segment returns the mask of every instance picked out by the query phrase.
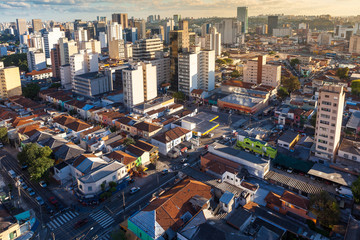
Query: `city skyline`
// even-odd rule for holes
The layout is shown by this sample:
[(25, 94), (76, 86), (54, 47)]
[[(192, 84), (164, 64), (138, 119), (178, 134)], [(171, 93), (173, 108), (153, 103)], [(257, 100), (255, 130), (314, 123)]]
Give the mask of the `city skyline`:
[[(233, 0), (228, 1), (222, 0), (211, 1), (207, 0), (197, 0), (193, 1), (189, 0), (182, 1), (168, 0), (158, 0), (152, 1), (146, 0), (142, 0), (131, 2), (120, 3), (114, 0), (107, 0), (99, 2), (92, 0), (88, 1), (80, 0), (57, 0), (53, 1), (45, 0), (35, 0), (33, 1), (22, 0), (18, 1), (0, 1), (0, 21), (15, 21), (16, 18), (25, 18), (29, 21), (33, 18), (40, 18), (44, 20), (69, 21), (75, 19), (92, 20), (99, 16), (107, 16), (109, 20), (112, 12), (118, 12), (128, 13), (130, 17), (141, 18), (145, 19), (148, 15), (159, 14), (163, 18), (170, 17), (174, 14), (180, 14), (184, 17), (210, 17), (214, 16), (223, 17), (236, 17), (236, 7), (247, 6), (249, 16), (256, 16), (261, 14), (270, 15), (274, 14), (297, 15), (316, 15), (329, 14), (335, 16), (345, 16), (358, 15), (357, 10), (360, 6), (359, 2), (355, 0), (347, 0), (345, 4), (341, 4), (334, 0), (327, 1), (323, 0), (315, 2), (308, 0), (299, 1), (292, 4), (290, 0), (272, 1), (274, 0), (251, 0), (240, 2)], [(79, 12), (79, 7), (81, 7), (81, 12)]]

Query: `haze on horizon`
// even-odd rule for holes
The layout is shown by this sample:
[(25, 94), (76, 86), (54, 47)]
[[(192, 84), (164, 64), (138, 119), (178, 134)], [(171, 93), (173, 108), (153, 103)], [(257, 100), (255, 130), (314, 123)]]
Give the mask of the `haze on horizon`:
[(262, 14), (309, 15), (316, 15), (329, 14), (335, 16), (344, 16), (359, 15), (360, 4), (360, 0), (320, 0), (316, 1), (310, 0), (247, 0), (243, 1), (231, 0), (135, 0), (129, 1), (109, 0), (100, 1), (96, 0), (12, 0), (8, 1), (4, 0), (0, 0), (0, 22), (6, 22), (15, 21), (16, 18), (23, 18), (30, 20), (33, 18), (40, 18), (44, 20), (67, 21), (73, 21), (74, 19), (93, 20), (98, 16), (105, 16), (110, 17), (113, 12), (128, 13), (129, 17), (141, 18), (145, 19), (149, 15), (160, 15), (161, 18), (170, 17), (174, 14), (180, 14), (184, 17), (195, 17), (193, 18), (218, 16), (219, 17), (236, 17), (236, 7), (241, 6), (249, 6), (249, 16), (254, 16)]

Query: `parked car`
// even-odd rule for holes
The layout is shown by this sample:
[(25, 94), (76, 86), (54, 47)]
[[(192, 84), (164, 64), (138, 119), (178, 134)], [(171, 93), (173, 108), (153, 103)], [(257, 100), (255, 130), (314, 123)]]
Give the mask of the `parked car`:
[(49, 202), (54, 205), (56, 206), (58, 203), (57, 199), (53, 196), (49, 197)]
[(37, 198), (36, 196), (36, 200), (39, 205), (44, 205), (45, 204), (43, 200), (39, 195)]
[(22, 166), (21, 164), (21, 169), (24, 170), (28, 168), (28, 165), (24, 164)]
[(32, 188), (28, 188), (27, 190), (30, 196), (34, 196), (35, 194), (34, 190)]
[(83, 218), (85, 219), (82, 219), (75, 223), (74, 228), (77, 229), (83, 226), (88, 223), (88, 219), (87, 218)]
[(130, 194), (134, 194), (139, 191), (140, 191), (140, 187), (134, 187), (130, 189)]
[(189, 164), (188, 163), (184, 163), (183, 166), (183, 168), (185, 168), (189, 166)]
[(39, 183), (42, 188), (43, 186), (43, 188), (47, 187), (47, 183), (44, 181), (40, 181)]
[(293, 169), (291, 168), (290, 167), (287, 171), (287, 173), (293, 173)]
[(25, 190), (29, 187), (25, 184), (27, 183), (22, 182), (24, 183), (21, 183), (21, 187)]

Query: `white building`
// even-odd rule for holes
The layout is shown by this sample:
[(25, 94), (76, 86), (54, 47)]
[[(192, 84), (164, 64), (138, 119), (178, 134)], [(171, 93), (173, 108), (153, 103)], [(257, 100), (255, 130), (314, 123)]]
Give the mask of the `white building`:
[(166, 155), (177, 146), (184, 141), (189, 141), (192, 137), (192, 131), (179, 127), (175, 128), (155, 136), (151, 139), (151, 144), (158, 147), (161, 154)]
[(86, 50), (84, 49), (90, 49), (93, 54), (101, 54), (101, 45), (100, 41), (92, 39), (89, 41), (84, 41), (80, 43), (80, 49)]
[(341, 143), (340, 148), (339, 146), (338, 156), (345, 159), (355, 161), (360, 163), (360, 143), (356, 141), (352, 141), (344, 138)]
[(66, 38), (60, 38), (58, 42), (59, 46), (60, 61), (60, 65), (65, 65), (70, 63), (69, 59), (70, 57), (71, 56), (78, 53), (78, 44), (76, 41), (72, 40), (68, 41), (68, 39)]
[(145, 101), (148, 101), (157, 97), (157, 74), (156, 67), (151, 64), (152, 63), (146, 62), (141, 62), (136, 64), (132, 64), (128, 69), (124, 69), (122, 72), (123, 83), (124, 103), (128, 108), (130, 108)]
[(335, 85), (324, 85), (319, 92), (316, 123), (315, 132), (315, 156), (323, 159), (330, 160), (334, 159), (339, 146), (341, 134), (342, 122), (345, 99), (345, 94), (343, 86)]
[(108, 92), (112, 91), (113, 89), (112, 79), (100, 73), (96, 72), (91, 72), (83, 74), (74, 76), (73, 87), (73, 91), (77, 94), (89, 97), (91, 97)]
[(238, 43), (239, 43), (239, 38), (241, 34), (241, 23), (234, 19), (225, 19), (220, 23), (216, 24), (216, 27), (219, 32), (220, 34), (221, 32), (221, 40), (222, 44), (232, 45)]
[(162, 83), (166, 83), (170, 82), (171, 78), (170, 71), (170, 58), (168, 57), (164, 57), (162, 51), (161, 53), (157, 52), (156, 54), (156, 58), (152, 60), (149, 61), (152, 65), (156, 67), (157, 77), (157, 84), (159, 87)]
[(331, 45), (332, 38), (332, 34), (331, 33), (323, 32), (325, 33), (320, 33), (318, 37), (318, 44), (321, 45), (327, 46)]
[(50, 58), (50, 51), (53, 47), (54, 49), (54, 45), (57, 44), (59, 39), (65, 37), (65, 33), (64, 31), (60, 31), (60, 28), (52, 28), (52, 29), (44, 34), (44, 41), (46, 58)]
[(214, 50), (215, 52), (215, 56), (220, 56), (221, 54), (221, 33), (218, 33), (216, 28), (211, 26), (209, 34), (206, 34), (205, 37), (205, 49), (208, 50)]
[(71, 72), (71, 68), (70, 64), (68, 64), (60, 66), (60, 72), (61, 80), (61, 84), (64, 89), (68, 90), (72, 89), (72, 81)]
[(155, 58), (155, 53), (158, 51), (163, 51), (163, 44), (160, 38), (155, 38), (153, 39), (141, 39), (137, 41), (133, 44), (133, 58), (136, 60), (147, 60)]
[(27, 54), (27, 59), (29, 72), (31, 72), (34, 70), (38, 71), (46, 68), (46, 60), (45, 53), (41, 51), (28, 51)]
[(107, 36), (105, 32), (100, 32), (99, 35), (99, 39), (101, 47), (102, 48), (106, 48), (108, 45), (108, 41)]
[(79, 28), (78, 29), (74, 31), (74, 37), (75, 41), (79, 42), (77, 43), (80, 44), (82, 42), (87, 42), (88, 40), (88, 35), (87, 30), (81, 27)]
[(178, 90), (186, 94), (186, 95), (190, 95), (193, 89), (202, 89), (206, 91), (212, 91), (215, 87), (215, 51), (199, 51), (199, 48), (195, 48), (195, 51), (188, 53), (183, 53), (179, 54), (178, 63)]
[(121, 25), (116, 22), (112, 22), (112, 23), (107, 25), (107, 37), (108, 41), (113, 40), (119, 40), (123, 39), (123, 29)]
[(349, 53), (353, 53), (360, 54), (360, 36), (358, 35), (353, 35), (350, 39), (349, 49)]
[(80, 52), (71, 56), (70, 59), (71, 78), (73, 84), (74, 78), (77, 74), (78, 75), (91, 72), (97, 72), (99, 67), (98, 66), (98, 54), (94, 54), (89, 50), (80, 50)]
[(279, 86), (281, 78), (281, 66), (266, 64), (266, 56), (257, 56), (259, 57), (255, 60), (253, 59), (248, 61), (245, 66), (243, 72), (244, 70), (244, 79), (243, 81), (247, 83), (258, 84), (262, 84), (268, 86), (275, 87), (275, 88)]
[(293, 32), (292, 28), (276, 28), (274, 29), (273, 30), (273, 36), (278, 37), (283, 37), (287, 36), (291, 37), (292, 36), (292, 32)]

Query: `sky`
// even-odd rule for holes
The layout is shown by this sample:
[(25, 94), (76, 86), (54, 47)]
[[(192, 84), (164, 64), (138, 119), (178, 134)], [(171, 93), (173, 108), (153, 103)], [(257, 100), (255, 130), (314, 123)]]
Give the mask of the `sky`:
[(129, 17), (142, 18), (146, 19), (147, 16), (156, 14), (161, 16), (161, 18), (170, 17), (174, 14), (180, 14), (184, 17), (210, 17), (214, 16), (223, 17), (236, 17), (236, 7), (241, 6), (248, 6), (249, 10), (249, 16), (254, 16), (262, 14), (283, 14), (306, 15), (315, 15), (328, 14), (336, 16), (360, 15), (360, 0), (242, 0), (139, 0), (40, 0), (0, 0), (0, 22), (8, 22), (15, 21), (16, 18), (24, 18), (28, 20), (35, 18), (39, 18), (44, 20), (67, 21), (73, 21), (74, 19), (93, 20), (98, 16), (105, 16), (110, 17), (112, 13), (128, 13)]

